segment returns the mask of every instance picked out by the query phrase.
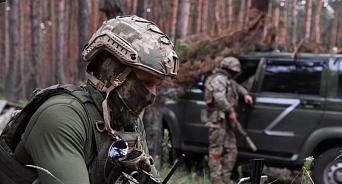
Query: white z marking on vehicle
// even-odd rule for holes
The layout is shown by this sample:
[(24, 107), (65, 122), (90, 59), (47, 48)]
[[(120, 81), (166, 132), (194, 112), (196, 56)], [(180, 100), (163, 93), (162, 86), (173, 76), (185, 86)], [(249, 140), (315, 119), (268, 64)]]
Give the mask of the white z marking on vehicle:
[(277, 98), (260, 97), (257, 97), (256, 99), (256, 103), (263, 103), (276, 104), (291, 105), (288, 107), (278, 116), (265, 128), (264, 132), (268, 135), (288, 136), (294, 136), (294, 132), (282, 131), (276, 131), (270, 130), (273, 128), (282, 120), (292, 111), (300, 104), (300, 100), (298, 99)]

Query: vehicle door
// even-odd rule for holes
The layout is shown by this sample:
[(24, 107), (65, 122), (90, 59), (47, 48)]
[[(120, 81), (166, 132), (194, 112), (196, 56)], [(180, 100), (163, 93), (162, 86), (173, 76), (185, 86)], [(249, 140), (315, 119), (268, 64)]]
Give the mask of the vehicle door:
[(256, 91), (253, 95), (255, 102), (249, 116), (247, 132), (257, 147), (259, 153), (282, 153), (282, 156), (293, 156), (302, 144), (305, 139), (314, 128), (321, 120), (323, 115), (325, 102), (323, 97), (325, 86), (325, 82), (321, 83), (327, 70), (325, 66), (326, 61), (317, 59), (291, 59), (267, 58), (262, 64), (257, 77)]
[(183, 149), (191, 151), (207, 152), (208, 144), (208, 127), (206, 127), (204, 123), (202, 123), (200, 118), (201, 110), (206, 108), (206, 104), (204, 100), (204, 95), (203, 88), (204, 78), (201, 82), (191, 85), (189, 88), (185, 89), (185, 93), (180, 98), (184, 100), (183, 122), (181, 124), (182, 133), (183, 137)]

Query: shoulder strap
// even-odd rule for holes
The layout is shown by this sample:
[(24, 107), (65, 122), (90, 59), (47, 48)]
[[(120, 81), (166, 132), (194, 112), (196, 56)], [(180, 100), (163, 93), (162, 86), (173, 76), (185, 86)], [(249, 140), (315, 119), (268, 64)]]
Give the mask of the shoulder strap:
[(31, 117), (44, 102), (51, 97), (60, 94), (69, 94), (77, 98), (83, 103), (92, 102), (90, 98), (80, 87), (70, 84), (66, 84), (62, 85), (58, 84), (59, 85), (54, 85), (44, 89), (36, 89), (33, 93), (27, 104), (20, 113), (13, 118), (6, 126), (6, 131), (1, 134), (0, 138), (5, 140), (10, 149), (14, 151), (19, 142), (20, 142), (21, 136), (24, 132)]

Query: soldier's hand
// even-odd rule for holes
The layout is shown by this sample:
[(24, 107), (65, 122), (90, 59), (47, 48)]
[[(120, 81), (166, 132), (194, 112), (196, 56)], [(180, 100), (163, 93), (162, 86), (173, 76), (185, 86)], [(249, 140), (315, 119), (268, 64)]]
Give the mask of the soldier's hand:
[(229, 115), (229, 119), (234, 123), (236, 122), (236, 116), (235, 112), (233, 112)]
[(244, 96), (245, 102), (245, 103), (249, 104), (249, 102), (252, 106), (253, 104), (253, 100), (251, 96), (247, 94), (247, 95)]

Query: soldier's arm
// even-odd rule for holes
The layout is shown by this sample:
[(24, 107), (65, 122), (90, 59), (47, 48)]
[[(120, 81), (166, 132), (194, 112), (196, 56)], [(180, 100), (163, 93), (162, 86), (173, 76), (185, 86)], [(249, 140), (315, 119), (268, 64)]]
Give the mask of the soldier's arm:
[(221, 110), (228, 114), (230, 114), (235, 111), (234, 110), (231, 105), (228, 101), (226, 97), (227, 93), (227, 80), (225, 76), (219, 76), (221, 75), (214, 77), (210, 83), (213, 88), (213, 95), (215, 103), (218, 107)]
[(233, 82), (235, 85), (237, 89), (237, 93), (238, 92), (240, 96), (244, 96), (248, 94), (248, 91), (242, 86), (235, 81), (233, 80), (230, 81)]
[[(27, 136), (27, 140), (23, 143), (26, 150), (32, 159), (34, 165), (41, 167), (49, 171), (57, 178), (66, 184), (70, 183), (75, 184), (89, 184), (89, 178), (86, 163), (87, 158), (84, 152), (88, 149), (86, 145), (92, 137), (84, 126), (91, 125), (92, 124), (86, 122), (82, 115), (77, 112), (67, 104), (57, 104), (49, 107), (44, 110), (38, 115), (33, 127), (29, 134)], [(60, 184), (60, 182), (55, 179), (44, 171), (38, 170), (39, 178), (41, 184)]]
[(244, 97), (245, 103), (248, 103), (252, 105), (253, 104), (253, 100), (251, 96), (249, 95), (247, 90), (242, 86), (237, 83), (237, 82), (232, 80), (232, 83), (233, 81), (237, 89), (237, 91), (239, 94), (239, 95)]

